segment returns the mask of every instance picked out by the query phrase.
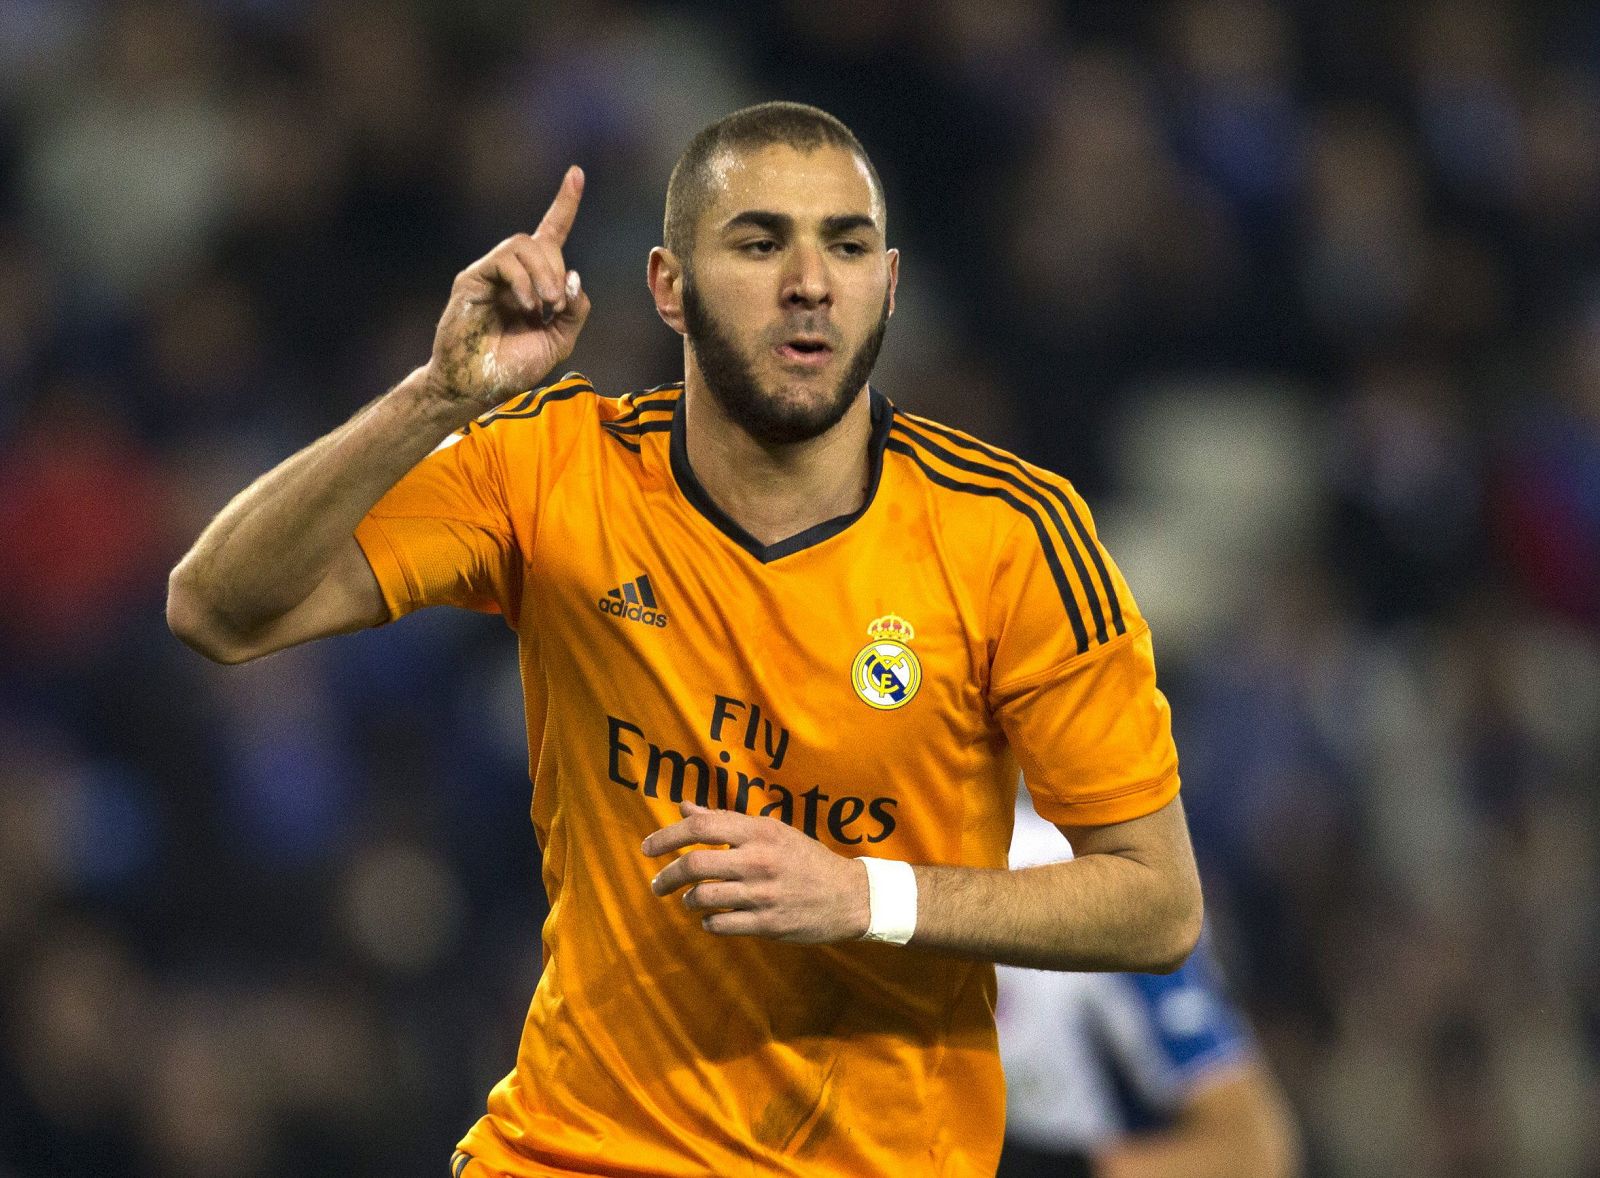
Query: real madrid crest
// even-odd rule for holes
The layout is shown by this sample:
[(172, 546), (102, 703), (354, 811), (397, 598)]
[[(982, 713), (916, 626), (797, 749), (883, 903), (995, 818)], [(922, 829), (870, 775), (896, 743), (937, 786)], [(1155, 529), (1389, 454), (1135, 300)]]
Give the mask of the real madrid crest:
[(852, 686), (863, 702), (876, 709), (891, 710), (904, 706), (915, 696), (920, 686), (922, 674), (919, 660), (908, 644), (915, 637), (912, 625), (892, 613), (873, 621), (867, 628), (870, 640), (858, 653), (852, 667)]

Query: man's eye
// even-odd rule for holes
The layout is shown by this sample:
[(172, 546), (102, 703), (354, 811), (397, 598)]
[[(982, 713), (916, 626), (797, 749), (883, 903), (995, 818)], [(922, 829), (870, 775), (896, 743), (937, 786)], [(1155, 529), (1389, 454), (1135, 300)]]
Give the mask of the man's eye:
[(866, 247), (859, 243), (855, 242), (838, 242), (836, 248), (846, 256), (853, 257), (864, 256), (867, 252)]
[(777, 250), (777, 243), (770, 239), (763, 239), (747, 243), (742, 247), (744, 251), (759, 255), (767, 255)]

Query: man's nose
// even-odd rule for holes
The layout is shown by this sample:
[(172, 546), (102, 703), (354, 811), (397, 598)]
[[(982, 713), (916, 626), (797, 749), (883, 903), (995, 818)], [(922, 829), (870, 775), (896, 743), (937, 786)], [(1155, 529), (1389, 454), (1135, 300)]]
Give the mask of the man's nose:
[(824, 253), (820, 248), (799, 245), (790, 252), (790, 266), (785, 276), (784, 300), (788, 303), (809, 306), (825, 305), (831, 302), (831, 285)]

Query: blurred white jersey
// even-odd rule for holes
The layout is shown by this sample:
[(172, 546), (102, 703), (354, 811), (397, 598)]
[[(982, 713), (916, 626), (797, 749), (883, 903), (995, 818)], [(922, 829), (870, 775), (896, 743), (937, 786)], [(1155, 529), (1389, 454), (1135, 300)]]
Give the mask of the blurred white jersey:
[[(1253, 1050), (1246, 1028), (1221, 991), (1217, 974), (1203, 945), (1178, 972), (1166, 976), (1119, 973), (1064, 973), (1000, 967), (997, 1017), (1008, 1099), (1007, 1136), (1023, 1145), (1045, 1150), (1093, 1150), (1132, 1131), (1160, 1125), (1180, 1108), (1188, 1091), (1207, 1074)], [(1035, 815), (1021, 788), (1010, 856), (1013, 868), (1071, 859), (1071, 849), (1057, 828)]]

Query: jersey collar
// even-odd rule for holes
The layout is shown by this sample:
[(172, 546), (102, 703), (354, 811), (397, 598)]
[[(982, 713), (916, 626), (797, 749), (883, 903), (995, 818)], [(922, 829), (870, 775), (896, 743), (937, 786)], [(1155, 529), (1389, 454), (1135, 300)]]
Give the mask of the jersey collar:
[(893, 405), (878, 390), (868, 388), (872, 428), (869, 440), (869, 465), (867, 490), (862, 505), (853, 512), (827, 520), (770, 545), (763, 545), (722, 510), (705, 490), (691, 468), (687, 453), (685, 415), (686, 397), (680, 396), (674, 408), (670, 436), (670, 462), (673, 475), (679, 487), (692, 506), (722, 533), (762, 563), (768, 563), (821, 543), (846, 529), (866, 512), (875, 498), (881, 478), (884, 454), (894, 413)]

